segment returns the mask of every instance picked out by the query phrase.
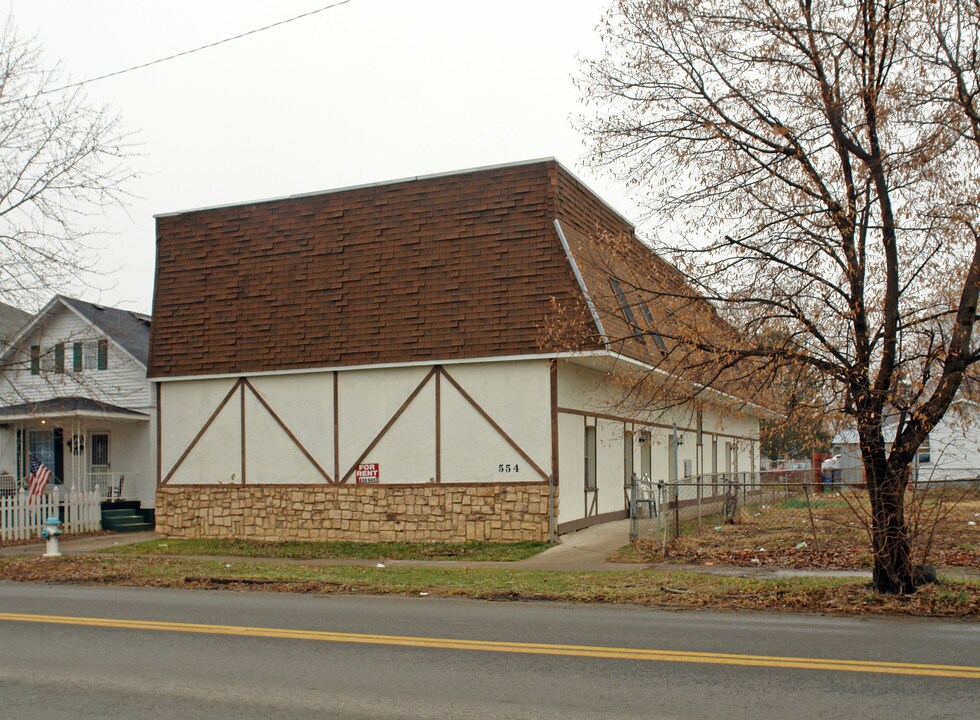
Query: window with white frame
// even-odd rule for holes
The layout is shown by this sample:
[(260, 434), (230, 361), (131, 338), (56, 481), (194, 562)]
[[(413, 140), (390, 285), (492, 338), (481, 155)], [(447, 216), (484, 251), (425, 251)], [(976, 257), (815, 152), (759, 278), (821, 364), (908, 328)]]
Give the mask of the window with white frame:
[(585, 488), (588, 490), (594, 490), (597, 486), (597, 475), (596, 454), (597, 450), (596, 429), (594, 426), (585, 426)]
[(931, 463), (931, 455), (930, 440), (927, 435), (918, 448), (918, 461), (919, 465)]

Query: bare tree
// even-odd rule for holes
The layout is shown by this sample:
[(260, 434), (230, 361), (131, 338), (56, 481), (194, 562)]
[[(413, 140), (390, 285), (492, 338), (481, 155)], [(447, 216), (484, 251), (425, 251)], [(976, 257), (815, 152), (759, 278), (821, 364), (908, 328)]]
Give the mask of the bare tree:
[(134, 175), (128, 164), (133, 150), (116, 116), (106, 109), (90, 106), (80, 88), (59, 91), (60, 72), (45, 68), (38, 43), (20, 39), (9, 19), (0, 36), (0, 298), (19, 306), (33, 307), (55, 292), (84, 280), (87, 273), (93, 270), (93, 257), (88, 242), (95, 230), (92, 223), (109, 207), (119, 206), (126, 196), (122, 185)]
[[(670, 221), (654, 246), (684, 272), (687, 286), (634, 288), (641, 296), (669, 307), (706, 297), (739, 332), (722, 334), (679, 322), (671, 324), (673, 362), (713, 373), (748, 371), (821, 384), (823, 401), (857, 428), (871, 501), (874, 585), (883, 592), (911, 592), (915, 585), (903, 499), (917, 450), (974, 372), (980, 355), (973, 338), (980, 278), (980, 0), (618, 0), (602, 26), (605, 54), (587, 63), (582, 83), (596, 113), (582, 122), (592, 141), (592, 160), (644, 192), (653, 216)], [(884, 426), (895, 422), (894, 442), (886, 442)]]

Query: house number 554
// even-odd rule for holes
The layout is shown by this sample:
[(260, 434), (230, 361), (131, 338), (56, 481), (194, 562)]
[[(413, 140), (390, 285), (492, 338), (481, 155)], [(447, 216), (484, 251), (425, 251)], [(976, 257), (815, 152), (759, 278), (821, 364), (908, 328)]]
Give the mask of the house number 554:
[(509, 473), (513, 472), (515, 473), (519, 472), (519, 464), (498, 464), (498, 473)]

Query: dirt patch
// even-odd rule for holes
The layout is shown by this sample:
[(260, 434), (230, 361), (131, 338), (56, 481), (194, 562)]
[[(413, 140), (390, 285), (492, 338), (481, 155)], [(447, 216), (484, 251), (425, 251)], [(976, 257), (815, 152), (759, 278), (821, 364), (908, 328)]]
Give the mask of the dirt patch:
[[(802, 569), (865, 570), (871, 567), (870, 541), (862, 516), (866, 517), (865, 500), (859, 496), (830, 495), (814, 497), (808, 508), (806, 501), (792, 499), (742, 507), (734, 524), (714, 524), (709, 517), (698, 527), (689, 522), (681, 525), (682, 534), (668, 543), (666, 559), (680, 563)], [(938, 566), (980, 571), (980, 495), (974, 492), (962, 497), (917, 499), (911, 523), (914, 562), (929, 562)], [(663, 558), (656, 539), (640, 537), (634, 544), (634, 551), (620, 554), (612, 559), (619, 561), (659, 561)]]

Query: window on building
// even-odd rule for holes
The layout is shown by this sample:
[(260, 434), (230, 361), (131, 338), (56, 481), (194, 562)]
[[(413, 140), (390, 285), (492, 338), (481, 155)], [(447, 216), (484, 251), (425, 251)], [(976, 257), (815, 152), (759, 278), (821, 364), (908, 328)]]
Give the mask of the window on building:
[(81, 346), (81, 350), (76, 350), (76, 358), (78, 358), (78, 352), (82, 353), (79, 359), (81, 365), (80, 369), (89, 370), (104, 370), (108, 368), (108, 341), (104, 338), (96, 340), (90, 340), (79, 343), (75, 343), (76, 347)]
[(632, 478), (634, 470), (634, 435), (632, 431), (626, 431), (624, 434), (624, 486), (628, 488), (632, 485)]
[(47, 347), (41, 354), (41, 371), (44, 373), (49, 373), (54, 371), (55, 367), (55, 355), (53, 347)]
[(585, 488), (588, 490), (594, 490), (597, 486), (597, 471), (596, 454), (597, 450), (596, 429), (594, 426), (585, 426)]
[(98, 347), (96, 342), (92, 341), (87, 341), (83, 343), (83, 368), (86, 370), (93, 370), (98, 368)]
[(40, 375), (41, 359), (41, 353), (40, 346), (36, 345), (30, 346), (30, 373), (33, 375)]
[(634, 337), (641, 337), (643, 333), (636, 320), (636, 317), (618, 280), (610, 277), (609, 281), (623, 312), (624, 317), (632, 330)]
[(667, 352), (667, 347), (662, 337), (654, 328), (654, 320), (650, 309), (645, 301), (640, 301), (638, 304), (650, 335), (661, 353), (665, 355)]
[(919, 447), (918, 452), (918, 460), (919, 464), (926, 464), (931, 463), (931, 453), (929, 437), (927, 436)]

